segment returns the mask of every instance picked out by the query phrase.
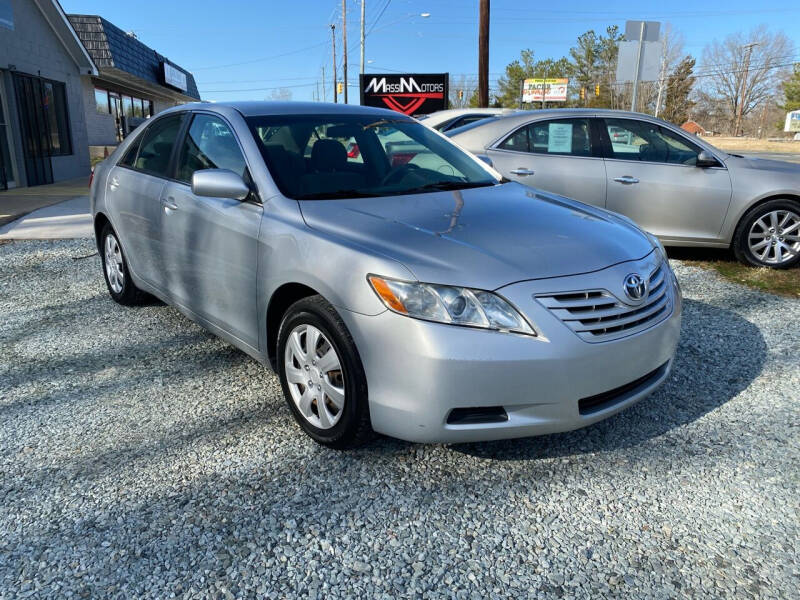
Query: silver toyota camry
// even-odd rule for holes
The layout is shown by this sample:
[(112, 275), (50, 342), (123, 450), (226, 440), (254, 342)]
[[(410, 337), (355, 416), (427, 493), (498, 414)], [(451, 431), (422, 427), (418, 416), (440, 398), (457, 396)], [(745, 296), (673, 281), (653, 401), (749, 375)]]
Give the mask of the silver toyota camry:
[(556, 109), (525, 112), (481, 121), (449, 131), (447, 135), (465, 149), (488, 158), (501, 174), (521, 183), (563, 195), (626, 215), (646, 230), (658, 236), (665, 245), (732, 248), (741, 261), (758, 267), (789, 268), (800, 264), (800, 164), (728, 154), (673, 125), (644, 114), (598, 109)]
[(460, 442), (528, 436), (575, 429), (602, 420), (650, 394), (669, 374), (680, 333), (681, 291), (658, 241), (620, 215), (504, 180), (485, 164), (413, 119), (389, 111), (339, 105), (261, 102), (186, 105), (163, 112), (138, 128), (95, 172), (89, 197), (109, 295), (120, 304), (134, 305), (153, 295), (172, 305), (193, 320), (277, 371), (291, 412), (304, 431), (316, 441), (337, 448), (356, 446), (376, 432), (420, 442)]

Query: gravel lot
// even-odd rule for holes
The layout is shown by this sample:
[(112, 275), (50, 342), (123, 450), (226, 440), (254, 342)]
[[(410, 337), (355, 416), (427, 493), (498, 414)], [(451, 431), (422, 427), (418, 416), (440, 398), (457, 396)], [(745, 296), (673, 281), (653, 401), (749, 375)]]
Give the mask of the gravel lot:
[(768, 295), (725, 282), (713, 273), (675, 264), (686, 295), (684, 327), (675, 373), (658, 393), (619, 415), (586, 430), (525, 440), (455, 446), (425, 446), (384, 439), (356, 452), (340, 453), (317, 447), (292, 423), (275, 375), (162, 304), (129, 310), (113, 303), (107, 295), (96, 256), (91, 241), (15, 242), (0, 249), (0, 598), (157, 598), (308, 597), (312, 598), (529, 597), (795, 597), (800, 586), (800, 510), (798, 408), (800, 377), (800, 302)]

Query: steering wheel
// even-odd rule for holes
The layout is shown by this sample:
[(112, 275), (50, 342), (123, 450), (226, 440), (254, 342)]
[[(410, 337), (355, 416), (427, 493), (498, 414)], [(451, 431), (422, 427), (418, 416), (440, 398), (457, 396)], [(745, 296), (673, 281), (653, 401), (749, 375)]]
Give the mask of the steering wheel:
[(413, 170), (419, 169), (419, 166), (415, 164), (405, 164), (396, 166), (390, 169), (381, 181), (380, 185), (386, 185), (395, 183), (401, 180), (408, 173)]

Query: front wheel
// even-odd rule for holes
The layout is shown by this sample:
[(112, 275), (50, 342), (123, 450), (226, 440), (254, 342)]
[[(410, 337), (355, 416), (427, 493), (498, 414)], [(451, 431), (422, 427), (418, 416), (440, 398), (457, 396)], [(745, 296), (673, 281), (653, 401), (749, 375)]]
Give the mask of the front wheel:
[(372, 436), (369, 413), (366, 376), (355, 343), (341, 318), (334, 308), (320, 296), (311, 296), (295, 303), (286, 311), (279, 329), (277, 353), (278, 370), (284, 394), (294, 418), (306, 433), (317, 442), (336, 449), (351, 448), (362, 444)]
[(743, 217), (734, 235), (733, 248), (737, 258), (743, 263), (755, 266), (782, 269), (790, 268), (800, 263), (800, 203), (792, 200), (775, 199), (754, 207)]
[(116, 233), (108, 222), (102, 229), (100, 239), (100, 252), (104, 275), (110, 295), (118, 303), (130, 306), (144, 304), (150, 299), (149, 295), (137, 288), (133, 282), (128, 268), (128, 264)]

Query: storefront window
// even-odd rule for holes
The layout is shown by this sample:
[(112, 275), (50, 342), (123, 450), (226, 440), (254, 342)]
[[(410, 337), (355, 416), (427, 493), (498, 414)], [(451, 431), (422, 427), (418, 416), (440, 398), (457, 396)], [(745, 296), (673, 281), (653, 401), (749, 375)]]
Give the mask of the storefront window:
[(134, 117), (141, 118), (143, 117), (142, 110), (142, 100), (136, 97), (133, 102), (133, 111)]
[(105, 114), (109, 114), (110, 110), (109, 111), (108, 93), (106, 90), (95, 88), (94, 90), (96, 105), (96, 109), (98, 113)]
[(153, 115), (153, 105), (152, 101), (148, 100), (143, 100), (144, 113), (144, 117), (146, 118)]
[(131, 96), (122, 96), (123, 110), (123, 114), (127, 117), (134, 117), (133, 108), (133, 102)]

